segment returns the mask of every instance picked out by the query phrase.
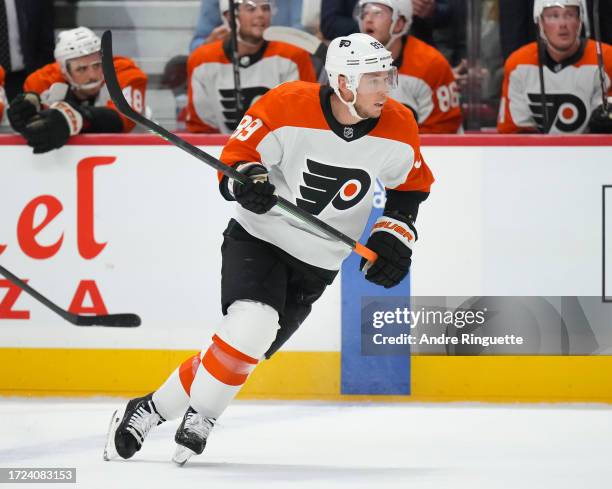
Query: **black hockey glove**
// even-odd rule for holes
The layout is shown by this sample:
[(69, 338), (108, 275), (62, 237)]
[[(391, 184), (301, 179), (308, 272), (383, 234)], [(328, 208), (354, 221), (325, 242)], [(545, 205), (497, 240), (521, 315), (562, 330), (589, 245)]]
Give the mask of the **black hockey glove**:
[(41, 109), (41, 103), (38, 94), (31, 92), (25, 92), (17, 95), (11, 102), (7, 111), (7, 116), (11, 126), (16, 132), (23, 133), (26, 125)]
[(278, 199), (274, 193), (275, 187), (268, 180), (268, 171), (261, 163), (243, 163), (236, 167), (237, 170), (250, 178), (249, 182), (245, 184), (230, 180), (231, 191), (236, 201), (246, 209), (257, 214), (263, 214), (269, 211), (276, 203)]
[(34, 148), (33, 154), (43, 153), (60, 148), (66, 144), (70, 136), (77, 134), (81, 131), (83, 123), (83, 118), (79, 111), (66, 102), (58, 102), (51, 105), (50, 109), (41, 111), (28, 122), (23, 131), (23, 136), (26, 138), (28, 145)]
[[(378, 254), (378, 258), (367, 271), (365, 278), (369, 281), (387, 288), (395, 287), (408, 273), (411, 263), (412, 247), (418, 236), (414, 225), (407, 218), (395, 212), (392, 217), (384, 215), (379, 218), (374, 225), (366, 246)], [(360, 270), (364, 268), (367, 260), (361, 259)]]
[(591, 115), (588, 126), (590, 133), (603, 134), (612, 134), (612, 99), (608, 104), (608, 108), (607, 112), (602, 104), (594, 110)]

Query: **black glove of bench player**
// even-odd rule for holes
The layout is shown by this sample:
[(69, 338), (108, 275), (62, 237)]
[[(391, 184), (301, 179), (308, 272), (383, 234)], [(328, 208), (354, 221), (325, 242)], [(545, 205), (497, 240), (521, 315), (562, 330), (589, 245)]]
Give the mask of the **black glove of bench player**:
[(41, 107), (40, 97), (35, 92), (25, 92), (17, 95), (11, 102), (7, 111), (7, 116), (11, 126), (17, 133), (22, 133), (27, 123), (40, 111)]
[(236, 181), (231, 181), (232, 184), (231, 189), (235, 200), (246, 209), (257, 214), (263, 214), (269, 211), (276, 203), (278, 199), (274, 193), (275, 187), (268, 180), (268, 170), (260, 163), (244, 163), (235, 167), (239, 172), (249, 177), (250, 181), (246, 184), (242, 184)]
[[(378, 254), (378, 258), (375, 263), (370, 266), (366, 273), (365, 278), (371, 282), (386, 288), (394, 287), (407, 275), (411, 264), (412, 246), (418, 238), (416, 230), (412, 222), (400, 214), (395, 213), (391, 216), (383, 215), (378, 219), (374, 225), (366, 246)], [(362, 259), (359, 268), (363, 270), (366, 260)]]
[(607, 111), (604, 108), (603, 104), (599, 106), (592, 112), (588, 126), (589, 126), (589, 133), (608, 134), (612, 134), (612, 98), (610, 96)]
[(83, 125), (83, 118), (79, 111), (67, 102), (55, 102), (49, 109), (41, 111), (31, 119), (26, 125), (23, 131), (23, 136), (26, 138), (28, 145), (34, 148), (33, 154), (43, 153), (60, 148), (65, 145), (71, 135), (79, 134)]

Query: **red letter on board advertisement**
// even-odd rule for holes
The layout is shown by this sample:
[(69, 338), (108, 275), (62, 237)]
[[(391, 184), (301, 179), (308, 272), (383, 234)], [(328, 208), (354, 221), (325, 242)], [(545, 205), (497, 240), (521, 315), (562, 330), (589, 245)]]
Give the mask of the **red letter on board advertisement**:
[(77, 236), (79, 253), (85, 259), (93, 259), (103, 250), (107, 243), (96, 243), (94, 233), (94, 170), (96, 166), (111, 164), (115, 162), (116, 157), (89, 157), (79, 161), (77, 169)]
[[(21, 289), (7, 280), (3, 279), (0, 282), (0, 289), (8, 288), (8, 292), (0, 303), (0, 319), (21, 319), (26, 320), (30, 318), (30, 311), (14, 310), (12, 309), (21, 294)], [(29, 280), (22, 280), (27, 283)]]
[[(108, 314), (106, 307), (95, 281), (91, 280), (82, 280), (79, 285), (69, 308), (69, 311), (75, 314), (87, 314), (104, 315)], [(92, 303), (92, 307), (87, 307), (83, 305), (86, 295), (89, 295)]]
[[(28, 203), (22, 212), (19, 218), (17, 228), (17, 236), (19, 244), (23, 252), (28, 256), (35, 259), (46, 259), (55, 255), (61, 247), (63, 240), (63, 232), (60, 237), (54, 244), (47, 246), (40, 245), (36, 240), (36, 236), (62, 211), (63, 207), (60, 201), (56, 198), (50, 195), (43, 195), (34, 199)], [(36, 209), (40, 206), (46, 207), (46, 215), (42, 223), (37, 226), (34, 225), (34, 220)]]

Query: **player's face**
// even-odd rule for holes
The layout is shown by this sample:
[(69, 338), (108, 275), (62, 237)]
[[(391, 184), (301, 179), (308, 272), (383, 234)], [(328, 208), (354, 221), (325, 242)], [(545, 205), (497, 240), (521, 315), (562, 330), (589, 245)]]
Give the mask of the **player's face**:
[(392, 10), (388, 6), (376, 3), (367, 3), (360, 8), (359, 15), (361, 22), (361, 32), (369, 35), (373, 37), (382, 44), (386, 44), (390, 38), (390, 29), (392, 22)]
[(80, 85), (93, 85), (92, 88), (81, 90), (87, 95), (96, 95), (99, 91), (104, 77), (102, 67), (101, 53), (99, 52), (73, 59), (67, 61), (67, 69), (75, 84)]
[(356, 110), (362, 117), (373, 118), (380, 117), (382, 110), (391, 90), (397, 86), (397, 71), (394, 67), (392, 70), (380, 72), (363, 74), (360, 80), (357, 90), (357, 102), (355, 105)]
[(240, 25), (240, 35), (245, 41), (253, 43), (260, 42), (263, 38), (263, 32), (270, 26), (273, 13), (274, 5), (272, 2), (264, 0), (246, 0), (239, 5), (237, 18)]
[(581, 22), (578, 7), (550, 7), (544, 9), (542, 15), (542, 25), (546, 38), (551, 46), (559, 51), (565, 51), (575, 46), (579, 35), (579, 30), (581, 26)]

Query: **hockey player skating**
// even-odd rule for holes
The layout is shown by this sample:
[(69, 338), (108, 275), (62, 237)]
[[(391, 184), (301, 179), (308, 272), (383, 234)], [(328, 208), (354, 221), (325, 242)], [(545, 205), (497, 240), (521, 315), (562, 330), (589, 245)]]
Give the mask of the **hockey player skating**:
[(360, 31), (374, 37), (391, 51), (398, 74), (398, 87), (391, 92), (391, 97), (407, 106), (413, 111), (421, 133), (456, 133), (461, 129), (462, 117), (459, 101), (459, 90), (451, 66), (439, 51), (408, 33), (412, 22), (413, 7), (412, 0), (382, 0), (374, 2), (367, 0), (360, 0), (356, 6)]
[[(82, 133), (115, 133), (132, 131), (135, 124), (116, 110), (105, 87), (101, 64), (100, 38), (87, 28), (80, 27), (59, 33), (54, 53), (56, 61), (32, 73), (24, 82), (24, 92), (13, 99), (7, 112), (12, 128), (26, 138), (28, 145), (34, 148), (34, 153), (44, 153), (64, 146), (71, 136)], [(116, 71), (122, 88), (133, 108), (139, 112), (144, 112), (147, 77), (129, 58), (116, 56), (114, 60)]]
[[(506, 62), (499, 117), (497, 128), (502, 133), (536, 132), (556, 134), (595, 132), (612, 133), (612, 118), (596, 117), (602, 113), (602, 87), (595, 41), (580, 37), (586, 12), (583, 0), (535, 0), (533, 13), (534, 21), (538, 26), (540, 40), (544, 45), (539, 57), (538, 42), (531, 43), (514, 52)], [(612, 46), (603, 43), (603, 74), (604, 96), (612, 97)]]
[[(307, 52), (294, 46), (280, 42), (268, 42), (263, 40), (263, 32), (270, 26), (275, 7), (274, 0), (235, 0), (238, 41), (238, 57), (240, 70), (241, 98), (245, 109), (270, 89), (284, 82), (298, 80), (315, 82), (316, 77), (311, 58)], [(237, 111), (231, 46), (230, 39), (203, 45), (194, 50), (189, 57), (187, 65), (188, 85), (187, 129), (192, 132), (219, 132), (231, 135), (244, 114)], [(229, 0), (220, 0), (219, 5), (221, 16), (227, 22), (229, 18)]]
[(182, 465), (194, 454), (201, 454), (216, 422), (261, 359), (270, 357), (298, 328), (310, 312), (313, 304), (332, 282), (348, 252), (346, 246), (281, 213), (275, 205), (278, 194), (350, 236), (360, 236), (371, 212), (376, 178), (381, 180), (388, 192), (383, 216), (376, 221), (366, 245), (380, 256), (367, 270), (365, 279), (385, 287), (395, 287), (408, 273), (417, 232), (414, 225), (420, 203), (428, 197), (433, 177), (420, 152), (418, 128), (411, 110), (387, 97), (398, 81), (389, 50), (367, 34), (355, 34), (331, 41), (325, 65), (332, 87), (299, 81), (286, 83), (270, 91), (250, 108), (224, 148), (220, 159), (252, 179), (245, 186), (220, 176), (220, 190), (225, 199), (237, 201), (235, 216), (223, 233), (221, 290), (223, 319), (200, 353), (185, 360), (153, 394), (130, 400), (124, 409), (113, 414), (103, 458), (130, 458), (140, 449), (150, 429), (166, 420), (184, 416), (175, 436), (177, 446), (173, 461)]

